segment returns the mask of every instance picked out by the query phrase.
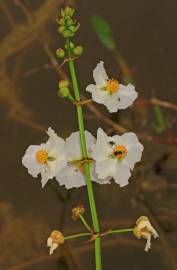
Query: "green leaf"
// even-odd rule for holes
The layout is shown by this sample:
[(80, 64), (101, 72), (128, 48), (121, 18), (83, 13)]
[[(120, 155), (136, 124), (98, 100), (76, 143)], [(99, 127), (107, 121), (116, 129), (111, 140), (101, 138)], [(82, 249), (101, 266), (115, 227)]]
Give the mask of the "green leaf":
[(115, 50), (116, 46), (115, 40), (114, 39), (112, 35), (110, 26), (107, 21), (100, 16), (96, 15), (92, 15), (94, 16), (91, 16), (91, 21), (94, 29), (98, 37), (102, 43), (107, 49), (111, 50)]
[(156, 105), (153, 106), (156, 119), (156, 123), (158, 124), (154, 125), (155, 131), (160, 134), (161, 133), (167, 128), (167, 126), (165, 118), (163, 113), (160, 107)]

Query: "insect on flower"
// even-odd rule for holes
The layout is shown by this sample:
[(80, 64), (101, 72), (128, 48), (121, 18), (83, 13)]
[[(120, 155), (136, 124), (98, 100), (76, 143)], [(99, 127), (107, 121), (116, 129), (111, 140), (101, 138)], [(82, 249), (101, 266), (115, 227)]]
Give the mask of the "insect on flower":
[(137, 136), (133, 133), (126, 133), (121, 136), (117, 135), (111, 137), (107, 136), (105, 132), (99, 127), (97, 134), (97, 141), (93, 148), (93, 157), (96, 163), (96, 172), (100, 179), (107, 177), (111, 177), (110, 176), (114, 178), (116, 183), (117, 183), (122, 187), (128, 184), (128, 180), (131, 175), (130, 169), (132, 171), (136, 162), (140, 161), (142, 154), (143, 149), (143, 145), (139, 142)]

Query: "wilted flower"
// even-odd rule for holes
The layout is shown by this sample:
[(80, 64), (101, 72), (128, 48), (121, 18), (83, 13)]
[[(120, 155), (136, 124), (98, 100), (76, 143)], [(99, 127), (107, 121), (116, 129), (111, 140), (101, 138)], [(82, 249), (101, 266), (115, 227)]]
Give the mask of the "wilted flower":
[(73, 220), (77, 220), (79, 217), (79, 216), (84, 214), (85, 213), (85, 209), (83, 205), (80, 205), (72, 209), (72, 218)]
[(137, 92), (136, 92), (134, 87), (132, 84), (124, 85), (113, 79), (109, 79), (106, 72), (104, 68), (104, 62), (100, 61), (102, 62), (98, 63), (96, 67), (93, 72), (93, 75), (96, 85), (92, 84), (88, 85), (86, 89), (86, 91), (92, 93), (92, 99), (98, 103), (104, 104), (111, 113), (116, 112), (120, 109), (125, 109), (133, 104), (134, 101), (137, 97)]
[[(83, 167), (84, 163), (82, 159), (82, 153), (80, 143), (80, 137), (79, 132), (73, 132), (70, 137), (66, 139), (66, 143), (65, 143), (67, 154), (68, 162), (66, 167), (56, 175), (56, 178), (60, 185), (64, 185), (68, 189), (75, 187), (79, 187), (85, 185), (86, 185), (85, 178), (83, 173), (84, 169)], [(85, 131), (86, 140), (87, 144), (87, 148), (89, 157), (90, 157), (91, 177), (92, 180), (101, 184), (109, 183), (109, 179), (108, 178), (101, 180), (99, 180), (95, 172), (95, 166), (94, 162), (91, 157), (92, 155), (92, 148), (95, 143), (95, 139), (92, 135), (92, 134), (87, 131)]]
[(99, 128), (97, 134), (97, 140), (96, 144), (92, 146), (93, 152), (93, 157), (96, 162), (96, 172), (99, 178), (103, 179), (110, 176), (114, 178), (116, 183), (117, 183), (122, 187), (128, 184), (128, 180), (131, 175), (130, 169), (131, 170), (133, 169), (136, 162), (140, 161), (142, 154), (143, 149), (143, 145), (139, 142), (137, 136), (133, 133), (126, 133), (122, 136), (116, 135), (112, 137), (107, 136), (101, 128)]
[(64, 244), (65, 239), (64, 238), (63, 234), (59, 231), (55, 230), (54, 232), (53, 230), (50, 236), (47, 240), (47, 246), (51, 248), (50, 249), (49, 254), (52, 255), (55, 249), (60, 245)]
[(149, 248), (150, 250), (151, 244), (151, 237), (153, 236), (155, 238), (159, 237), (158, 233), (156, 231), (151, 224), (147, 216), (142, 216), (136, 221), (136, 225), (137, 225), (134, 229), (134, 234), (137, 238), (141, 238), (141, 237), (147, 240), (146, 245), (144, 250), (147, 252), (148, 252)]
[(49, 135), (49, 138), (47, 142), (39, 145), (32, 145), (28, 147), (25, 154), (22, 159), (22, 164), (28, 169), (29, 175), (30, 173), (33, 177), (37, 177), (40, 172), (42, 178), (42, 180), (41, 178), (42, 186), (43, 187), (44, 187), (48, 180), (51, 179), (57, 175), (66, 165), (67, 164), (66, 157), (65, 143), (63, 139), (58, 136), (57, 135), (52, 129), (53, 128), (48, 128), (47, 134)]

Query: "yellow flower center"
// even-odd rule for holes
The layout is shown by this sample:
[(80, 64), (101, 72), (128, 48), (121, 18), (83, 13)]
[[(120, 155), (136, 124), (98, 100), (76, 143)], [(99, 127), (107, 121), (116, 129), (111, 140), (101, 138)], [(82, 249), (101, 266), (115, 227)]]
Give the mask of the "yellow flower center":
[(113, 156), (120, 160), (124, 159), (127, 155), (128, 152), (125, 146), (123, 145), (118, 145), (114, 147), (113, 150)]
[(45, 164), (47, 162), (48, 156), (48, 152), (45, 150), (41, 149), (42, 150), (38, 150), (36, 153), (36, 158), (37, 162), (41, 164)]
[(106, 86), (106, 90), (108, 90), (111, 94), (117, 92), (119, 88), (119, 82), (117, 80), (111, 79), (109, 80), (107, 80)]

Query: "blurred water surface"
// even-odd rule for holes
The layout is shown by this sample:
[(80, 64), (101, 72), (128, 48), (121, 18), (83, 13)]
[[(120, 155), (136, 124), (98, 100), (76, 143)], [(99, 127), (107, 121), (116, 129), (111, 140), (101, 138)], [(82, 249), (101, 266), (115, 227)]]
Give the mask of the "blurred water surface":
[[(0, 108), (1, 118), (0, 147), (1, 151), (0, 162), (1, 166), (0, 197), (0, 252), (0, 268), (9, 270), (68, 269), (94, 269), (94, 256), (92, 246), (77, 240), (69, 243), (61, 260), (49, 258), (45, 240), (51, 230), (62, 228), (66, 232), (82, 231), (82, 227), (78, 223), (71, 220), (71, 208), (78, 204), (84, 204), (89, 211), (86, 188), (75, 189), (68, 193), (62, 186), (58, 191), (66, 197), (66, 202), (59, 201), (54, 181), (50, 182), (45, 189), (41, 189), (40, 179), (33, 179), (22, 166), (21, 159), (27, 146), (40, 143), (47, 138), (42, 128), (52, 126), (61, 136), (66, 137), (72, 132), (77, 130), (75, 108), (67, 102), (58, 98), (56, 93), (59, 77), (54, 69), (43, 67), (51, 62), (43, 48), (43, 43), (48, 44), (53, 52), (59, 47), (63, 45), (63, 41), (56, 32), (56, 18), (62, 1), (47, 0), (49, 1), (20, 0), (26, 7), (31, 17), (34, 21), (34, 25), (26, 24), (30, 29), (29, 36), (24, 34), (23, 40), (18, 43), (21, 29), (14, 34), (17, 43), (11, 47), (12, 38), (7, 38), (17, 29), (19, 24), (27, 23), (22, 6), (15, 5), (13, 0), (0, 0)], [(154, 96), (160, 99), (175, 103), (177, 98), (177, 75), (176, 46), (177, 42), (176, 27), (177, 18), (176, 14), (177, 4), (175, 0), (166, 1), (118, 0), (102, 1), (73, 1), (76, 11), (76, 15), (81, 24), (80, 30), (75, 39), (75, 44), (80, 44), (84, 47), (85, 53), (76, 64), (81, 92), (85, 94), (85, 88), (92, 80), (92, 71), (98, 61), (103, 60), (111, 77), (115, 78), (120, 76), (120, 70), (112, 54), (102, 46), (93, 29), (89, 17), (94, 14), (101, 15), (109, 22), (119, 50), (127, 63), (133, 75), (139, 97), (148, 99)], [(133, 174), (129, 185), (122, 189), (113, 183), (105, 186), (94, 185), (98, 211), (103, 230), (113, 228), (134, 226), (135, 219), (143, 214), (152, 216), (157, 222), (163, 233), (159, 240), (153, 242), (152, 249), (147, 255), (144, 251), (144, 242), (136, 239), (131, 235), (116, 236), (110, 239), (104, 238), (103, 257), (104, 269), (162, 269), (168, 270), (176, 269), (176, 224), (177, 220), (176, 199), (176, 181), (177, 175), (176, 146), (144, 142), (145, 148), (143, 159)], [(153, 134), (154, 112), (150, 107), (135, 112), (130, 110), (120, 113), (120, 121), (133, 131), (140, 130)], [(90, 116), (90, 112), (86, 108), (86, 128), (95, 135), (98, 127), (102, 126), (105, 130), (109, 130), (108, 126)], [(176, 116), (175, 112), (163, 110), (168, 123), (167, 133), (173, 131), (174, 137), (176, 133)], [(41, 8), (46, 2), (50, 3), (48, 12), (36, 17), (32, 14)], [(22, 121), (23, 117), (37, 124), (32, 126)], [(98, 105), (99, 109), (107, 115), (107, 111), (103, 107)], [(35, 28), (36, 20), (39, 24), (39, 29)], [(64, 251), (58, 250), (58, 257)], [(67, 73), (67, 65), (63, 68)], [(39, 31), (33, 37), (34, 31)]]

